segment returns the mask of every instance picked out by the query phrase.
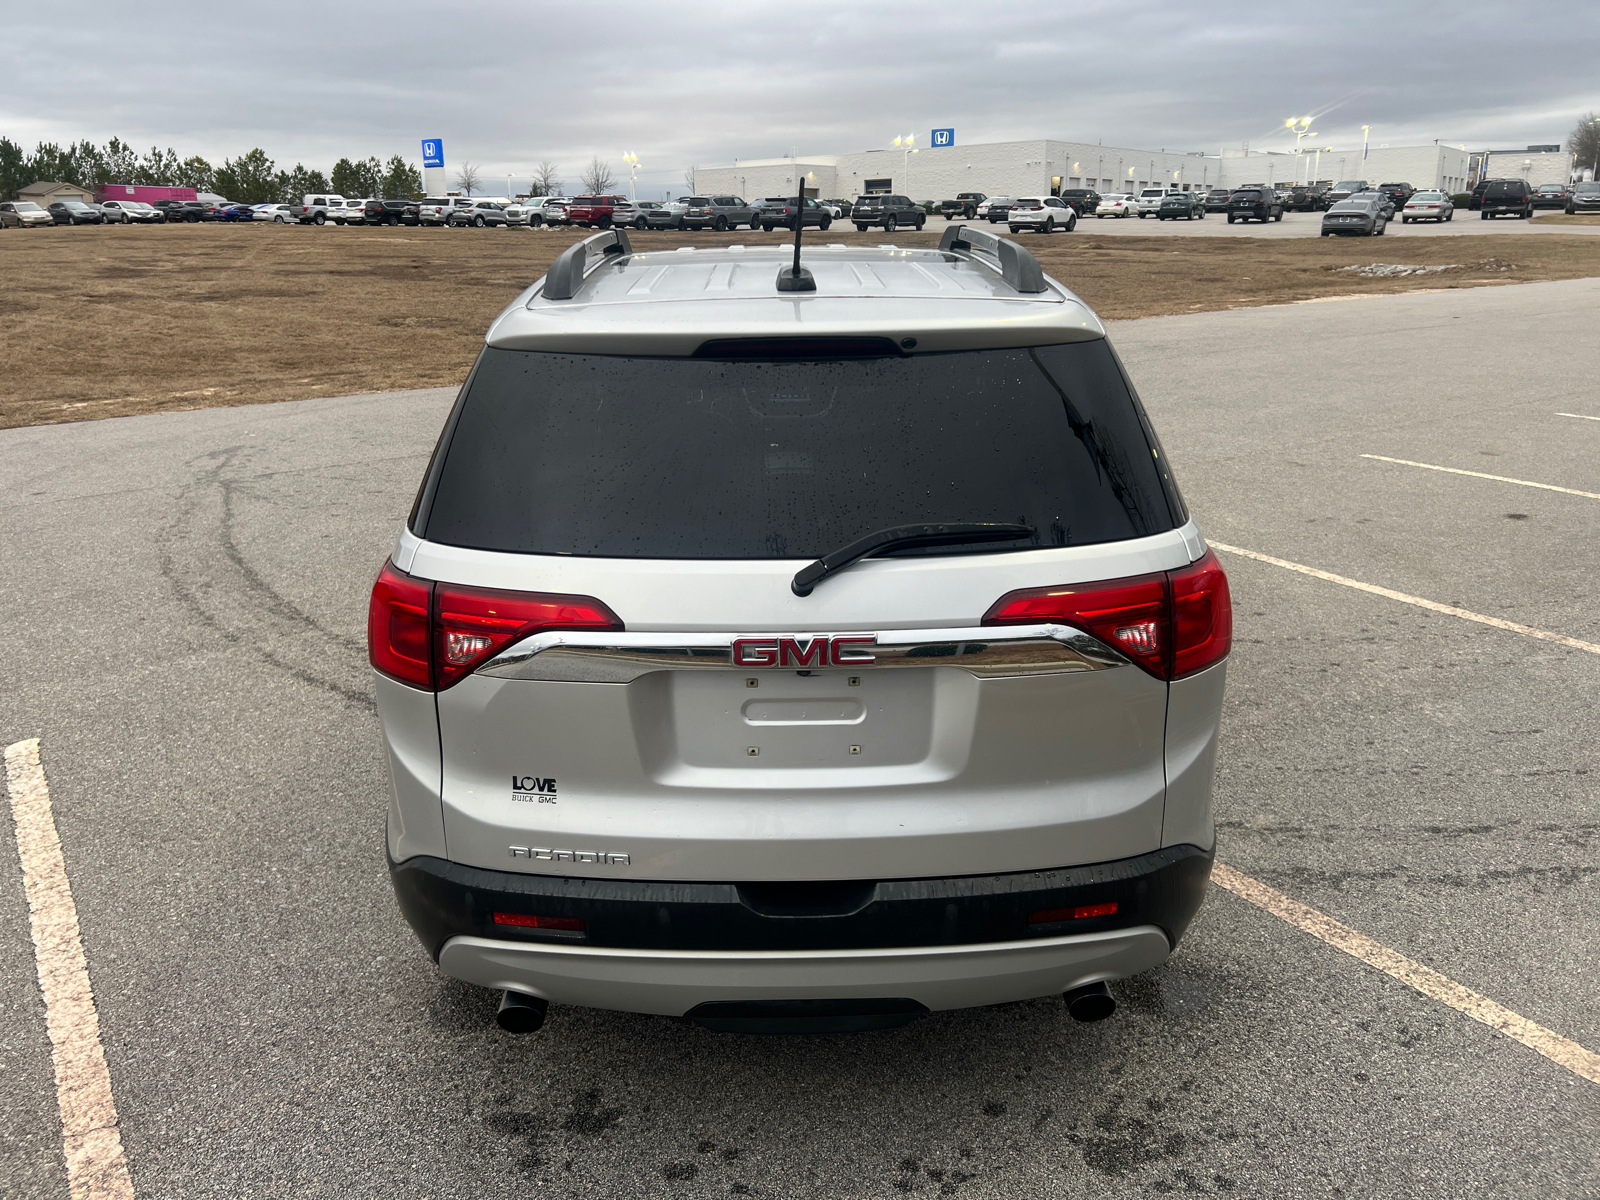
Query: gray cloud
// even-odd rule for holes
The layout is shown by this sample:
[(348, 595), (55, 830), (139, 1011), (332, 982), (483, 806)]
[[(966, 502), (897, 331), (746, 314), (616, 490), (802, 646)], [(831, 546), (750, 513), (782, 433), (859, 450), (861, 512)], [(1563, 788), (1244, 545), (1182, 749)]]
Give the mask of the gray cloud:
[(1224, 143), (1286, 149), (1283, 119), (1315, 112), (1323, 144), (1354, 145), (1366, 123), (1376, 144), (1413, 144), (1437, 138), (1474, 147), (1562, 140), (1579, 112), (1599, 107), (1591, 61), (1600, 39), (1600, 5), (1582, 0), (1523, 6), (1467, 0), (1433, 12), (1389, 3), (1137, 4), (1099, 0), (1057, 6), (1024, 23), (992, 5), (987, 12), (922, 11), (893, 19), (849, 5), (795, 7), (793, 17), (767, 4), (630, 3), (469, 7), (399, 0), (383, 6), (279, 4), (182, 12), (121, 4), (13, 7), (0, 48), (0, 132), (20, 141), (118, 137), (218, 159), (260, 144), (283, 167), (298, 161), (325, 168), (340, 155), (417, 156), (420, 137), (443, 137), (452, 164), (469, 159), (494, 175), (525, 174), (541, 159), (556, 160), (570, 182), (596, 152), (619, 168), (624, 149), (638, 153), (647, 195), (676, 187), (686, 164), (881, 147), (897, 134), (955, 125), (961, 143), (1053, 135), (1144, 148), (1217, 151)]

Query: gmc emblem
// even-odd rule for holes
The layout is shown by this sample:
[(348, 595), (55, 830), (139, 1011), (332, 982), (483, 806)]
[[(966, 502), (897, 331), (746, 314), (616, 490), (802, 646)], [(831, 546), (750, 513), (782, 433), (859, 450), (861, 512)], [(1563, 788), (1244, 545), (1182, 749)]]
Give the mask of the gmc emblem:
[(866, 648), (876, 644), (876, 635), (812, 635), (808, 637), (786, 636), (760, 636), (735, 639), (732, 644), (732, 660), (735, 667), (815, 668), (829, 666), (843, 667), (873, 665), (875, 656)]

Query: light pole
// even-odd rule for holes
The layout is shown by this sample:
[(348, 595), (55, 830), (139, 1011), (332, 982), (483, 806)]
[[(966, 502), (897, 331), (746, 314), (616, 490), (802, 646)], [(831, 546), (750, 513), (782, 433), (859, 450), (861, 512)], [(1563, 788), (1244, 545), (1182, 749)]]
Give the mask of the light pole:
[(906, 197), (910, 199), (909, 172), (909, 154), (919, 152), (914, 146), (914, 134), (909, 134), (893, 139), (893, 144), (903, 149), (903, 175)]
[(630, 201), (635, 199), (635, 188), (636, 174), (639, 163), (637, 155), (630, 151), (622, 155), (623, 161), (629, 164), (630, 174)]
[[(1300, 143), (1303, 138), (1307, 136), (1307, 130), (1313, 118), (1307, 117), (1286, 119), (1285, 126), (1294, 134), (1296, 139), (1295, 152), (1297, 156), (1301, 153)], [(1298, 180), (1298, 163), (1297, 165), (1297, 182)]]
[(1366, 162), (1368, 154), (1368, 147), (1370, 126), (1362, 125), (1363, 136), (1362, 167), (1363, 172), (1366, 168)]

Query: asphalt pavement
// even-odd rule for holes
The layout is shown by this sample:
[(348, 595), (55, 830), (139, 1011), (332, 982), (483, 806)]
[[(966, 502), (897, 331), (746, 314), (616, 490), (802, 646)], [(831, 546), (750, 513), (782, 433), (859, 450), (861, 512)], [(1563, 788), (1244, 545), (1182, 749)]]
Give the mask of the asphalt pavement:
[[(364, 652), (365, 594), (406, 512), (453, 393), (437, 389), (0, 431), (0, 746), (38, 736), (82, 930), (127, 1158), (140, 1197), (807, 1197), (1440, 1196), (1588, 1196), (1600, 1193), (1600, 1086), (1217, 887), (1169, 964), (1120, 986), (1116, 1017), (1077, 1026), (1056, 999), (933, 1016), (884, 1034), (783, 1039), (720, 1035), (667, 1019), (556, 1007), (541, 1034), (517, 1039), (492, 1026), (496, 997), (442, 977), (399, 917), (386, 881), (381, 830), (386, 788)], [(1599, 1049), (1600, 657), (1226, 554), (1237, 611), (1217, 792), (1222, 860), (1592, 1050)], [(1600, 493), (1600, 405), (1591, 386), (1600, 281), (1584, 280), (1248, 309), (1116, 324), (1112, 330), (1205, 533), (1215, 540), (1531, 627), (1600, 643), (1595, 526), (1600, 500), (1478, 477), (1485, 474)], [(11, 823), (0, 823), (0, 1192), (25, 1198), (68, 1195), (48, 1040)], [(1363, 453), (1477, 472), (1464, 476), (1363, 457)]]

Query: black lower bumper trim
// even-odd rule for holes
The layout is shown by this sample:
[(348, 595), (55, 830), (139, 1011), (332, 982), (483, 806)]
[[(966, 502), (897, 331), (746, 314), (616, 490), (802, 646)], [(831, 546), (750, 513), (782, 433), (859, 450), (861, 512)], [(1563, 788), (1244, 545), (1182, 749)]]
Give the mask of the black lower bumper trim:
[[(617, 948), (689, 950), (771, 950), (852, 949), (977, 944), (1153, 925), (1161, 928), (1174, 948), (1200, 906), (1211, 871), (1214, 852), (1183, 844), (1118, 861), (1049, 870), (933, 879), (766, 884), (714, 883), (593, 879), (487, 870), (423, 856), (388, 865), (401, 910), (435, 960), (448, 938), (465, 935), (512, 941), (562, 941)], [(495, 914), (564, 919), (560, 929), (495, 922)], [(1075, 917), (1079, 908), (1096, 908), (1106, 915)], [(1064, 914), (1046, 923), (1030, 922), (1030, 916)]]

